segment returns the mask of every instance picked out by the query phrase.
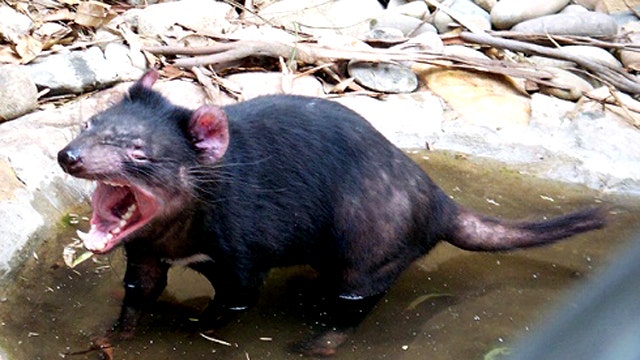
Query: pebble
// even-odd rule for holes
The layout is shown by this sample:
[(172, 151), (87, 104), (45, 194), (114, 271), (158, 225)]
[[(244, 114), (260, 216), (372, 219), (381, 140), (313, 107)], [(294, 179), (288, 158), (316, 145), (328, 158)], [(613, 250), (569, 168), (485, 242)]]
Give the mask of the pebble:
[(27, 74), (23, 68), (17, 65), (2, 65), (0, 68), (0, 83), (4, 86), (0, 86), (0, 110), (0, 122), (13, 119), (26, 113), (36, 108), (37, 104), (38, 92), (35, 84)]
[[(491, 16), (483, 9), (469, 0), (456, 0), (449, 5), (449, 9), (455, 14), (460, 16), (464, 21), (474, 25), (479, 29), (484, 30), (491, 30)], [(443, 11), (436, 11), (433, 20), (433, 24), (440, 33), (445, 33), (455, 29), (457, 23), (453, 18)]]
[(347, 69), (349, 74), (358, 84), (369, 89), (385, 93), (410, 93), (417, 89), (418, 85), (418, 80), (416, 75), (409, 67), (396, 63), (353, 61), (352, 61), (348, 65)]
[(432, 25), (420, 19), (413, 17), (396, 13), (392, 11), (385, 11), (370, 20), (369, 24), (371, 29), (380, 28), (394, 28), (400, 30), (406, 36), (416, 36), (425, 32), (437, 32), (436, 28)]
[(618, 25), (613, 17), (605, 14), (594, 12), (578, 12), (574, 13), (569, 13), (549, 15), (525, 21), (513, 26), (512, 30), (523, 33), (530, 33), (562, 35), (597, 36), (612, 36), (618, 34)]
[(553, 76), (548, 82), (559, 86), (557, 87), (540, 85), (540, 91), (544, 94), (551, 95), (566, 100), (575, 101), (581, 98), (583, 94), (592, 90), (593, 90), (593, 86), (588, 82), (579, 76), (565, 70), (553, 67), (547, 67), (542, 69), (543, 71), (551, 73)]
[(569, 4), (569, 0), (554, 0), (534, 1), (512, 0), (501, 0), (491, 9), (491, 21), (495, 28), (500, 29), (508, 29), (520, 22), (556, 13)]
[(593, 61), (604, 63), (612, 67), (617, 68), (622, 68), (622, 65), (611, 53), (604, 49), (599, 47), (582, 45), (571, 45), (569, 46), (564, 46), (560, 49), (567, 53), (584, 57)]

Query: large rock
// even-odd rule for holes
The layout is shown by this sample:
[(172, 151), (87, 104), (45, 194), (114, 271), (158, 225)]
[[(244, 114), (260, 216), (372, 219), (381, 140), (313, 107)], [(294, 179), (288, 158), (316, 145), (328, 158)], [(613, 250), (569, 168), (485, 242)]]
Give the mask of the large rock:
[(563, 35), (594, 36), (609, 36), (616, 35), (618, 31), (618, 26), (614, 18), (606, 14), (591, 12), (574, 12), (572, 13), (564, 13), (545, 16), (525, 21), (513, 26), (512, 30), (517, 32), (528, 33)]
[(0, 84), (4, 84), (0, 88), (0, 116), (0, 122), (12, 119), (28, 112), (37, 107), (38, 92), (35, 84), (27, 74), (22, 67), (15, 65), (4, 65), (0, 67)]
[(514, 25), (523, 21), (536, 18), (542, 16), (556, 13), (569, 4), (569, 0), (556, 0), (534, 1), (510, 0), (501, 0), (491, 9), (491, 20), (493, 25), (498, 29), (509, 29)]

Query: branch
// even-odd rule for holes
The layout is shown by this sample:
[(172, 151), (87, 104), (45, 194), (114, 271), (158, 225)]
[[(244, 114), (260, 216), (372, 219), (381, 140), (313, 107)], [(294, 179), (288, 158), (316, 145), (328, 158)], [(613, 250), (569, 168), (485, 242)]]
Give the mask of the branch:
[(460, 34), (460, 38), (465, 41), (479, 44), (483, 44), (498, 48), (508, 49), (513, 51), (571, 61), (584, 68), (596, 74), (604, 80), (622, 91), (635, 95), (640, 94), (640, 83), (631, 75), (602, 63), (591, 60), (584, 57), (568, 53), (559, 49), (545, 47), (514, 40), (496, 38), (486, 34), (476, 34), (464, 32)]

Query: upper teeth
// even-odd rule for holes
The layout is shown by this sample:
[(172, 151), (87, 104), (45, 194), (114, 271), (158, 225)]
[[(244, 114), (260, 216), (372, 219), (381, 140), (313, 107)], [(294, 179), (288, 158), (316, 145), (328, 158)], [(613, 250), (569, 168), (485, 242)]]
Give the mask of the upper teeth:
[(110, 181), (103, 181), (104, 184), (115, 187), (122, 187), (126, 186), (126, 185)]

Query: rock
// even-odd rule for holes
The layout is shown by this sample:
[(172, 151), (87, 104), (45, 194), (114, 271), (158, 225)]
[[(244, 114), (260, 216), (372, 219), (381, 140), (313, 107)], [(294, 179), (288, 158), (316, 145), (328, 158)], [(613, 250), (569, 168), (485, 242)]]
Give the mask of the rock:
[(496, 129), (526, 126), (529, 120), (530, 109), (529, 100), (518, 92), (505, 77), (496, 75), (462, 70), (434, 69), (420, 74), (430, 90), (442, 97), (459, 115), (460, 120), (466, 123)]
[[(623, 65), (627, 68), (636, 71), (640, 71), (640, 52), (636, 51), (626, 50), (623, 49), (619, 51), (619, 58)], [(627, 34), (622, 41), (626, 43), (635, 45), (636, 46), (640, 46), (640, 21), (635, 21), (637, 22), (630, 23), (626, 25), (621, 29), (621, 33)]]
[(352, 61), (348, 65), (348, 72), (350, 76), (354, 78), (357, 83), (369, 89), (385, 93), (409, 93), (414, 91), (418, 86), (418, 81), (417, 77), (410, 68), (401, 64), (395, 63)]
[(129, 10), (122, 15), (123, 20), (137, 29), (138, 34), (152, 38), (161, 36), (171, 27), (177, 24), (205, 35), (217, 35), (228, 32), (232, 28), (227, 18), (237, 16), (237, 14), (231, 5), (224, 2), (212, 0), (182, 0), (184, 1), (167, 2), (151, 5), (143, 9), (133, 9)]
[(591, 60), (603, 63), (615, 68), (621, 68), (622, 65), (611, 53), (604, 49), (599, 47), (582, 45), (571, 45), (567, 46), (563, 46), (561, 51), (574, 55), (578, 55)]
[[(272, 24), (282, 26), (287, 29), (294, 30), (298, 29), (306, 33), (318, 36), (336, 33), (359, 37), (363, 37), (369, 30), (366, 20), (373, 18), (383, 9), (377, 0), (345, 0), (337, 1), (315, 0), (302, 1), (296, 0), (283, 0), (272, 4), (260, 10), (259, 15), (267, 20)], [(247, 20), (262, 22), (262, 20), (248, 16)]]
[(486, 60), (490, 59), (483, 53), (479, 51), (469, 47), (461, 45), (446, 45), (443, 50), (443, 54), (448, 55), (459, 56), (463, 58), (472, 58)]
[(25, 69), (34, 82), (40, 87), (50, 89), (51, 94), (74, 93), (81, 93), (85, 91), (104, 87), (108, 85), (112, 84), (118, 80), (118, 70), (110, 63), (105, 58), (103, 53), (99, 48), (94, 46), (84, 51), (76, 51), (68, 53), (59, 53), (40, 58), (32, 63), (25, 66)]
[(412, 1), (407, 3), (392, 7), (389, 6), (387, 11), (399, 14), (413, 17), (419, 19), (426, 19), (426, 17), (430, 15), (430, 12), (426, 2), (420, 1)]
[(27, 35), (34, 25), (29, 17), (16, 11), (12, 8), (4, 5), (0, 5), (0, 23), (0, 38), (4, 38), (13, 43), (17, 43), (21, 36)]
[(540, 56), (531, 56), (526, 58), (526, 60), (535, 65), (541, 68), (545, 67), (568, 68), (572, 68), (576, 65), (574, 62)]
[(367, 120), (390, 141), (401, 148), (408, 149), (424, 148), (426, 144), (434, 140), (441, 132), (441, 127), (444, 120), (443, 102), (431, 92), (419, 91), (409, 94), (390, 94), (381, 99), (377, 99), (365, 96), (340, 96), (335, 101), (347, 106), (361, 115)]
[(601, 1), (599, 0), (573, 0), (573, 3), (584, 7), (589, 10), (593, 10), (597, 7), (595, 6)]
[(575, 101), (581, 98), (583, 94), (593, 90), (593, 86), (588, 82), (579, 76), (565, 70), (553, 67), (547, 67), (542, 69), (543, 71), (551, 73), (554, 76), (548, 81), (552, 84), (557, 85), (557, 87), (552, 86), (540, 85), (540, 91), (544, 94), (551, 95), (566, 100)]
[(34, 109), (38, 106), (38, 92), (35, 84), (21, 66), (15, 65), (2, 65), (0, 68), (0, 84), (4, 84), (0, 88), (0, 116), (0, 122), (12, 119), (22, 115)]
[(404, 33), (400, 30), (395, 28), (387, 27), (377, 27), (370, 30), (366, 37), (367, 40), (393, 41), (400, 41), (405, 39)]
[(227, 76), (226, 79), (234, 83), (238, 86), (242, 99), (247, 100), (261, 95), (274, 94), (292, 94), (312, 96), (324, 96), (323, 86), (318, 79), (312, 76), (287, 76), (281, 73), (275, 72), (268, 73), (254, 72), (244, 72)]
[(514, 26), (512, 30), (517, 32), (528, 33), (563, 35), (596, 36), (609, 36), (616, 35), (618, 31), (618, 26), (615, 20), (610, 15), (594, 12), (556, 14), (537, 18), (522, 22)]
[(383, 27), (384, 28), (394, 28), (400, 30), (406, 36), (416, 36), (425, 32), (437, 32), (436, 28), (432, 25), (419, 19), (409, 16), (395, 13), (391, 11), (386, 11), (370, 20), (369, 24), (371, 29)]
[(141, 51), (135, 51), (124, 45), (119, 43), (108, 43), (104, 49), (104, 55), (105, 59), (115, 70), (117, 74), (117, 81), (136, 80), (142, 76), (147, 67), (146, 59)]
[(497, 2), (497, 0), (474, 0), (473, 2), (487, 12), (490, 13), (492, 9), (495, 5)]
[(435, 53), (442, 53), (444, 46), (443, 41), (437, 33), (433, 32), (425, 32), (415, 37), (411, 38), (405, 42), (392, 47), (392, 49), (404, 51), (410, 49), (420, 51), (427, 51)]
[(583, 6), (574, 4), (570, 4), (563, 9), (558, 13), (562, 14), (579, 13), (584, 13), (589, 12), (589, 10)]
[(540, 17), (556, 13), (569, 4), (569, 0), (556, 0), (534, 1), (510, 0), (501, 0), (491, 9), (491, 21), (495, 28), (500, 29), (509, 29), (514, 25), (523, 21)]
[[(491, 30), (491, 19), (489, 13), (488, 13), (470, 0), (456, 0), (449, 5), (450, 10), (457, 16), (464, 19), (465, 23), (474, 24), (478, 29), (485, 30)], [(455, 29), (459, 26), (450, 26), (458, 23), (446, 13), (442, 11), (436, 11), (432, 22), (440, 34), (445, 33)]]

